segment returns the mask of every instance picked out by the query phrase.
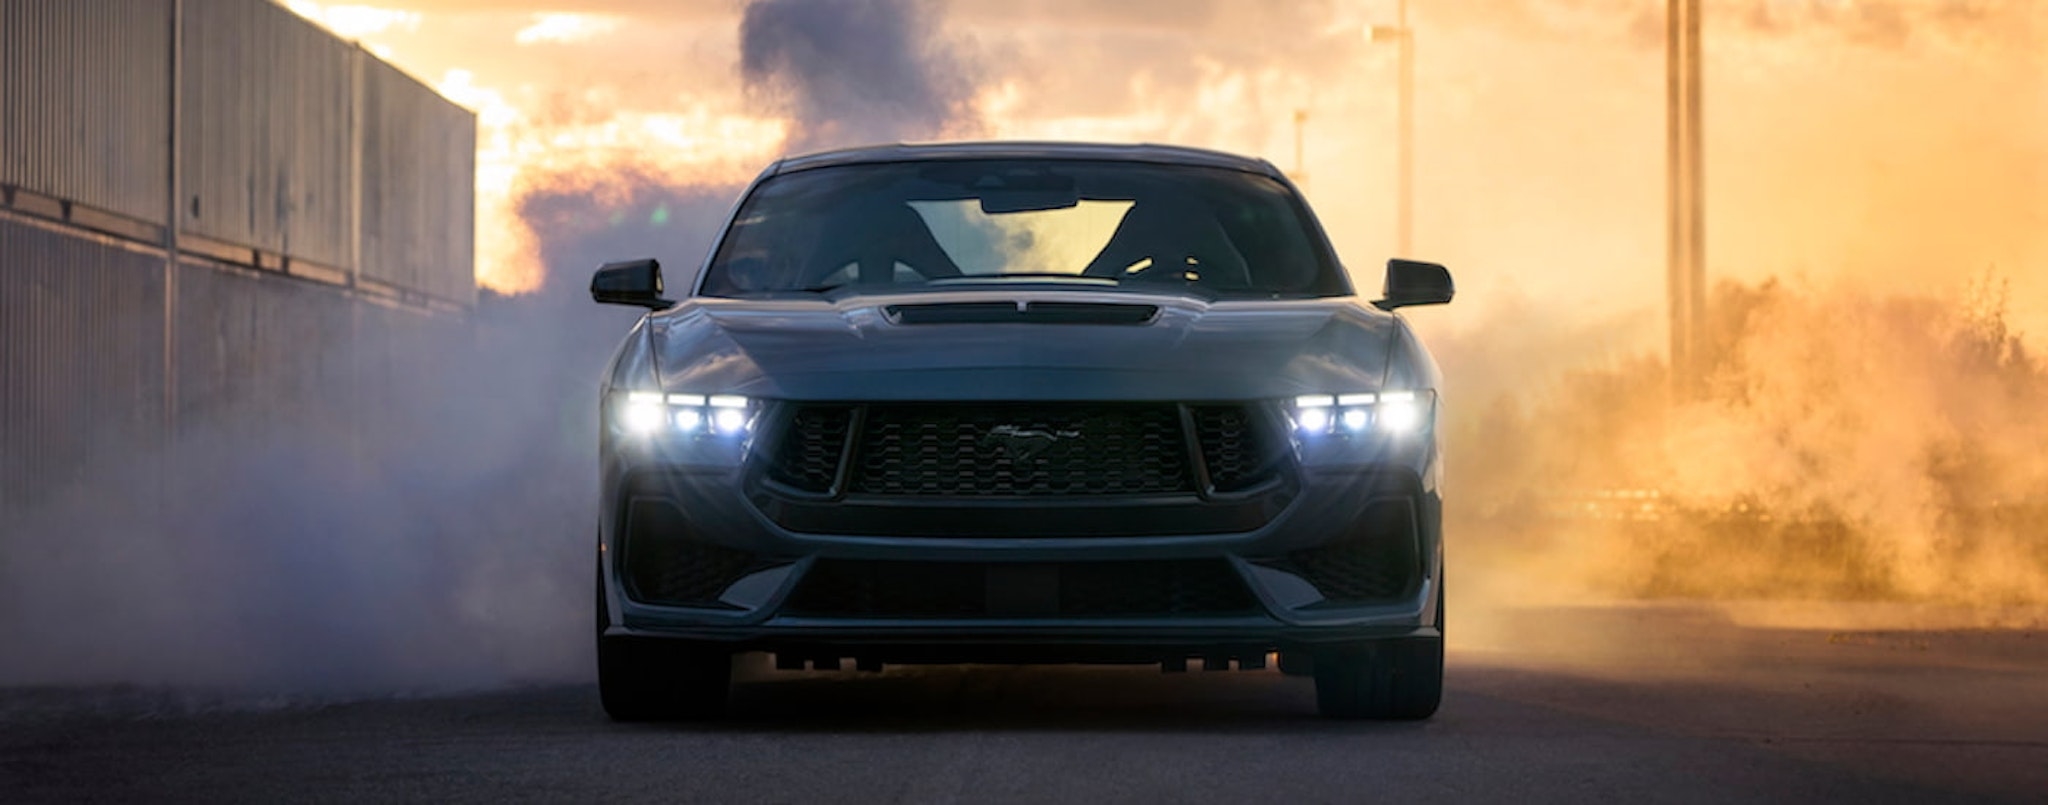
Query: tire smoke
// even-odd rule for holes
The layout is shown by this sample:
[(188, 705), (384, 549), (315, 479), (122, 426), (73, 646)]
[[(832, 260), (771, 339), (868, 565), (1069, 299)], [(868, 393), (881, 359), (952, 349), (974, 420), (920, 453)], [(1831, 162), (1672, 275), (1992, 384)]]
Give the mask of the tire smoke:
[[(90, 468), (79, 481), (7, 529), (0, 580), (0, 685), (139, 685), (317, 699), (444, 691), (579, 680), (588, 675), (597, 493), (597, 383), (606, 362), (638, 311), (594, 306), (587, 295), (588, 272), (604, 261), (649, 256), (664, 260), (670, 287), (686, 287), (740, 188), (725, 179), (693, 181), (624, 157), (603, 166), (523, 175), (516, 208), (546, 270), (538, 290), (514, 296), (484, 291), (467, 326), (385, 333), (391, 365), (367, 361), (356, 372), (410, 376), (394, 398), (369, 405), (293, 405), (272, 399), (241, 400), (192, 423), (169, 446), (137, 449), (118, 465)], [(742, 73), (792, 117), (789, 151), (971, 130), (964, 103), (970, 79), (956, 46), (939, 35), (935, 9), (909, 0), (758, 1), (743, 15)], [(338, 333), (333, 344), (304, 346), (297, 359), (352, 366), (354, 347)], [(322, 387), (304, 397), (354, 399), (349, 389)]]
[[(1708, 392), (1696, 399), (1674, 398), (1662, 361), (1648, 355), (1564, 372), (1514, 392), (1467, 400), (1450, 426), (1451, 464), (1468, 557), (1515, 581), (1519, 594), (1549, 597), (1865, 600), (1997, 608), (2048, 604), (2048, 546), (2037, 538), (2048, 522), (2047, 428), (2033, 412), (2048, 408), (2048, 369), (2007, 325), (2002, 281), (1986, 274), (1947, 298), (1871, 293), (1848, 283), (1723, 283), (1712, 296)], [(1446, 344), (1445, 360), (1453, 377), (1478, 344)], [(1518, 330), (1542, 334), (1546, 326), (1523, 321)]]

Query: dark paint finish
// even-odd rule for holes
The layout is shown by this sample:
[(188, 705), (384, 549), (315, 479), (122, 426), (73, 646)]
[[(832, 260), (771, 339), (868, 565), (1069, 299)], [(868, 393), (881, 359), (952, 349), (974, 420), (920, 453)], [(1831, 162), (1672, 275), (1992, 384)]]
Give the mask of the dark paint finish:
[(673, 305), (674, 301), (663, 298), (664, 282), (658, 261), (651, 259), (639, 259), (608, 263), (600, 267), (593, 276), (590, 289), (594, 302), (640, 306), (659, 310)]
[[(675, 638), (736, 651), (804, 652), (874, 661), (943, 658), (1007, 661), (1104, 658), (1172, 664), (1208, 650), (1262, 657), (1267, 650), (1317, 650), (1392, 638), (1441, 639), (1441, 472), (1434, 431), (1437, 366), (1401, 318), (1349, 294), (1295, 298), (1218, 298), (1198, 290), (1021, 278), (964, 287), (857, 288), (726, 298), (697, 294), (645, 316), (620, 346), (602, 392), (613, 414), (628, 392), (746, 396), (761, 430), (728, 438), (634, 436), (609, 420), (601, 431), (603, 503), (600, 519), (606, 639)], [(1416, 432), (1298, 433), (1278, 419), (1288, 449), (1280, 485), (1233, 499), (1202, 488), (1176, 496), (991, 500), (796, 494), (760, 480), (784, 413), (802, 403), (1010, 405), (1027, 417), (1032, 406), (1095, 403), (1243, 404), (1283, 413), (1301, 396), (1413, 390), (1423, 402), (1423, 424)], [(1108, 617), (803, 617), (784, 610), (820, 562), (960, 563), (1000, 580), (1055, 563), (1093, 569), (1182, 561), (1207, 562), (1257, 604), (1253, 610)], [(667, 535), (759, 557), (759, 567), (731, 582), (714, 608), (649, 603), (627, 596), (617, 559), (634, 522), (628, 510), (651, 501), (674, 508), (674, 532)], [(1292, 552), (1343, 541), (1388, 494), (1413, 510), (1409, 581), (1394, 597), (1334, 605), (1281, 560)], [(826, 166), (925, 159), (1112, 159), (1221, 167), (1285, 179), (1263, 162), (1176, 148), (981, 144), (953, 146), (889, 146), (794, 159), (770, 168), (763, 176)], [(1401, 262), (1389, 287), (1409, 298), (1447, 302), (1450, 277), (1437, 265)], [(649, 295), (648, 260), (607, 266), (622, 294)], [(1013, 518), (1014, 526), (994, 528), (976, 518)], [(1195, 431), (1187, 430), (1187, 448), (1200, 454)], [(1089, 533), (1090, 518), (1101, 518), (1104, 534)], [(1135, 528), (1148, 511), (1167, 516)]]
[(1382, 299), (1375, 301), (1374, 306), (1382, 310), (1392, 310), (1400, 307), (1450, 303), (1455, 293), (1455, 287), (1448, 269), (1439, 264), (1393, 258), (1387, 262)]
[[(1343, 300), (1208, 302), (1194, 297), (1120, 292), (976, 290), (851, 297), (846, 299), (757, 301), (694, 299), (648, 319), (661, 388), (798, 400), (1230, 400), (1290, 397), (1299, 394), (1378, 390), (1386, 381), (1388, 345), (1402, 326), (1397, 319)], [(1158, 307), (1154, 320), (1142, 325), (944, 324), (912, 325), (892, 321), (886, 310), (897, 306), (955, 304), (1027, 305), (1036, 303), (1132, 304)]]
[(1057, 159), (1091, 161), (1114, 161), (1233, 169), (1283, 180), (1285, 175), (1270, 163), (1222, 152), (1179, 146), (1044, 142), (964, 142), (921, 145), (898, 144), (850, 148), (785, 159), (766, 170), (764, 177), (820, 168), (856, 164), (964, 160), (1015, 159)]

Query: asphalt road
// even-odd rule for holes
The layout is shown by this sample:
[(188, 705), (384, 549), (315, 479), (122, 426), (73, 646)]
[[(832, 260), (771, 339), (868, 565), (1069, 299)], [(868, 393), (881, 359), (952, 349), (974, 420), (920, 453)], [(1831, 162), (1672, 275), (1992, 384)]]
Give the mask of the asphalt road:
[(1777, 624), (1767, 629), (1693, 606), (1528, 610), (1488, 619), (1453, 649), (1444, 709), (1426, 724), (1339, 723), (1316, 718), (1310, 683), (1270, 671), (1165, 673), (1127, 668), (893, 668), (881, 674), (759, 674), (737, 687), (735, 716), (714, 726), (615, 726), (603, 718), (590, 685), (546, 686), (459, 696), (319, 702), (281, 698), (220, 698), (157, 690), (0, 690), (0, 801), (341, 801), (1152, 802), (1574, 801), (1811, 802), (2048, 801), (2048, 633), (2037, 629), (1895, 631)]

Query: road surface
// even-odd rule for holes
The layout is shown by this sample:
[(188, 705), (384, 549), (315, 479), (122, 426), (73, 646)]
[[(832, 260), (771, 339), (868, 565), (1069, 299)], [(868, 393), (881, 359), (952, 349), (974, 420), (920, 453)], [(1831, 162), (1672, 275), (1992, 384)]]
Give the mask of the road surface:
[(2048, 801), (2048, 633), (2037, 628), (1892, 630), (1792, 623), (1764, 624), (1697, 606), (1527, 609), (1475, 622), (1452, 652), (1444, 709), (1428, 723), (1340, 723), (1315, 718), (1311, 684), (1268, 670), (1171, 674), (1128, 668), (1027, 667), (897, 668), (875, 673), (801, 674), (760, 670), (737, 688), (735, 716), (712, 726), (617, 726), (604, 720), (590, 684), (562, 684), (458, 695), (328, 702), (139, 689), (0, 690), (0, 801), (340, 801), (1155, 802), (1567, 801), (1572, 802), (1823, 802)]

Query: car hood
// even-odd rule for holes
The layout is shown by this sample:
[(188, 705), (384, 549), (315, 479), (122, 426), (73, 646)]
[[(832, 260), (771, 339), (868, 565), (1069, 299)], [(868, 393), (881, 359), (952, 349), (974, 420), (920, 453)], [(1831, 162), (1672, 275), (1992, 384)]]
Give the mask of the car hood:
[(1379, 389), (1385, 378), (1399, 320), (1350, 299), (1212, 302), (1188, 297), (1114, 292), (919, 292), (826, 301), (696, 299), (649, 318), (647, 332), (660, 385), (668, 390), (805, 400), (1231, 400)]

